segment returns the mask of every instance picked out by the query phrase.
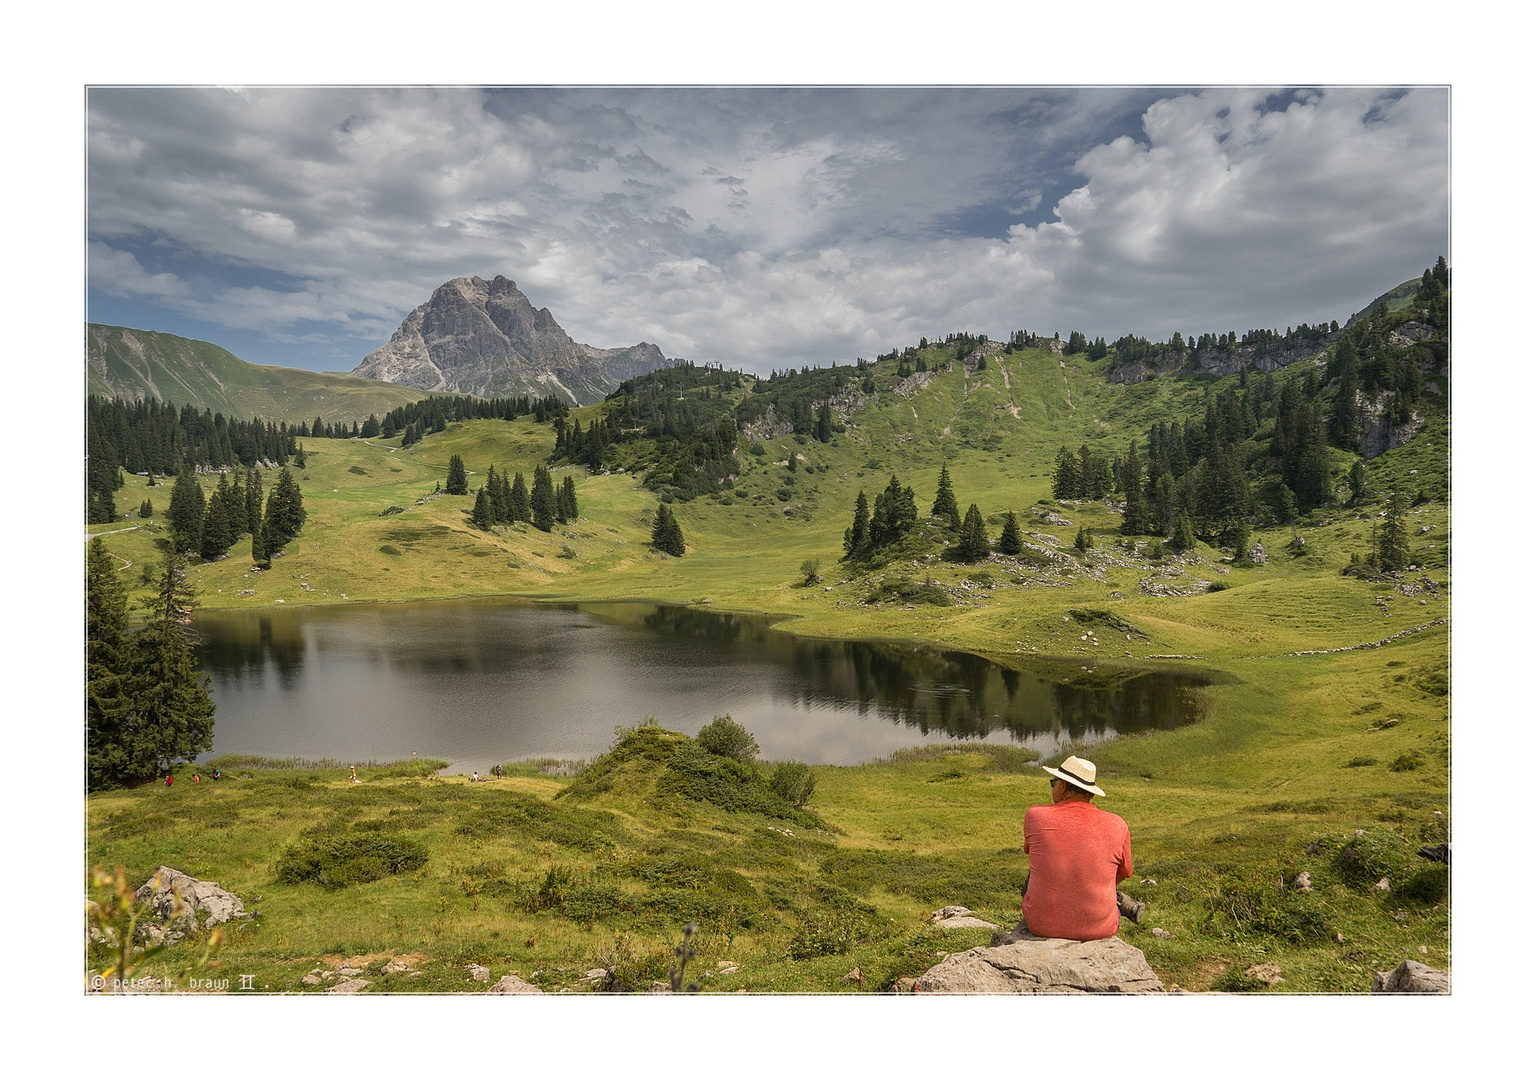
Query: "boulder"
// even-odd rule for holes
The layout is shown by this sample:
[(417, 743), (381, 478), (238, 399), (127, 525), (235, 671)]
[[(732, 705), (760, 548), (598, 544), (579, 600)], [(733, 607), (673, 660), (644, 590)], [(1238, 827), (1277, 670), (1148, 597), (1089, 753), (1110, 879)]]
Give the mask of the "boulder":
[(514, 974), (508, 973), (490, 987), (487, 993), (493, 995), (538, 995), (545, 994), (543, 990), (523, 980)]
[(185, 908), (181, 917), (194, 919), (206, 914), (202, 922), (204, 930), (236, 918), (250, 918), (240, 898), (220, 888), (217, 883), (200, 881), (174, 868), (160, 866), (150, 880), (136, 890), (136, 900), (149, 905), (155, 917), (163, 921), (169, 920), (175, 910), (178, 894)]
[(917, 993), (966, 994), (1144, 994), (1165, 992), (1163, 986), (1141, 951), (1117, 938), (1086, 942), (1055, 938), (1038, 938), (1016, 930), (998, 936), (1006, 942), (993, 947), (980, 947), (950, 955), (917, 979)]
[(933, 924), (944, 929), (982, 928), (995, 930), (1000, 929), (997, 925), (974, 916), (970, 909), (957, 905), (950, 905), (932, 913), (929, 919)]
[(1432, 969), (1416, 961), (1406, 960), (1392, 971), (1376, 973), (1372, 981), (1371, 994), (1450, 994), (1450, 973)]

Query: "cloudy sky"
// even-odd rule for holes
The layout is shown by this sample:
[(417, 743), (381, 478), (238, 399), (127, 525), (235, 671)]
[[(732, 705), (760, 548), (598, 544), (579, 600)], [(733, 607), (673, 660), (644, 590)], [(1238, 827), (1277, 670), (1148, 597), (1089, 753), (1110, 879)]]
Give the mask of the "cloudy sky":
[(508, 276), (580, 341), (605, 348), (652, 340), (668, 355), (753, 370), (848, 361), (953, 331), (1171, 335), (1340, 320), (1449, 251), (1449, 93), (1443, 88), (907, 88), (753, 89), (197, 88), (94, 87), (87, 91), (88, 319), (209, 339), (256, 363), (349, 371), (439, 285), (457, 275)]

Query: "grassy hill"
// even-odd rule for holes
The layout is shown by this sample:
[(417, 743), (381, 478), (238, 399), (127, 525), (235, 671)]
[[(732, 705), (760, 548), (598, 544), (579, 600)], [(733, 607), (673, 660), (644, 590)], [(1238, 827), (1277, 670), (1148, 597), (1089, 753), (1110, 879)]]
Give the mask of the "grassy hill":
[[(480, 532), (468, 522), (474, 497), (435, 494), (452, 454), (464, 458), (473, 490), (489, 465), (530, 476), (554, 447), (554, 430), (528, 419), (458, 423), (406, 449), (396, 440), (309, 440), (300, 483), (310, 520), (270, 572), (256, 573), (243, 553), (192, 569), (202, 604), (215, 608), (513, 594), (572, 600), (640, 598), (784, 615), (797, 634), (934, 641), (1022, 666), (1049, 658), (1058, 670), (1190, 663), (1228, 676), (1205, 691), (1206, 719), (1181, 730), (1123, 739), (1092, 751), (1116, 810), (1131, 823), (1138, 872), (1130, 891), (1149, 903), (1149, 921), (1121, 929), (1166, 981), (1192, 989), (1266, 990), (1245, 971), (1261, 961), (1280, 965), (1283, 991), (1365, 991), (1372, 974), (1410, 958), (1449, 968), (1447, 874), (1413, 853), (1449, 837), (1449, 546), (1446, 416), (1433, 401), (1414, 440), (1369, 462), (1373, 488), (1425, 491), (1408, 516), (1416, 570), (1376, 581), (1340, 573), (1381, 520), (1379, 497), (1254, 530), (1269, 559), (1251, 566), (1202, 543), (1180, 557), (1119, 537), (1120, 511), (1108, 501), (1052, 500), (1052, 465), (1059, 446), (1120, 450), (1155, 421), (1198, 415), (1206, 392), (1240, 380), (1155, 378), (1129, 387), (1101, 379), (1099, 362), (1042, 348), (991, 355), (982, 369), (929, 352), (930, 376), (918, 387), (886, 359), (869, 371), (875, 387), (828, 443), (791, 433), (744, 444), (731, 484), (673, 506), (689, 547), (677, 560), (647, 546), (658, 493), (642, 485), (657, 447), (642, 440), (619, 448), (625, 471), (554, 470), (575, 479), (581, 519), (546, 533), (521, 525)], [(834, 992), (883, 989), (987, 935), (939, 933), (922, 920), (940, 905), (959, 902), (1006, 926), (1016, 918), (1022, 808), (1044, 797), (1038, 769), (1005, 749), (956, 746), (854, 767), (816, 767), (815, 826), (720, 805), (663, 779), (684, 739), (648, 733), (609, 763), (605, 787), (521, 767), (489, 786), (380, 768), (358, 789), (332, 768), (250, 772), (237, 783), (97, 794), (90, 798), (90, 860), (145, 876), (162, 862), (264, 899), (263, 918), (226, 948), (271, 989), (297, 989), (311, 967), (354, 956), (379, 969), (373, 989), (470, 989), (462, 965), (478, 962), (556, 988), (589, 989), (580, 972), (603, 967), (607, 988), (633, 988), (660, 977), (687, 918), (703, 925), (702, 970), (733, 960), (705, 988)], [(428, 853), (420, 870), (342, 889), (282, 879), (284, 860), (319, 833), (404, 834)], [(916, 491), (920, 525), (897, 550), (857, 568), (839, 560), (858, 491), (873, 497), (893, 473)], [(1027, 550), (966, 567), (943, 557), (952, 537), (926, 514), (945, 465), (961, 508), (977, 502), (994, 541), (1005, 510), (1019, 515)], [(150, 497), (157, 517), (98, 527), (131, 581), (156, 558), (167, 488), (129, 477), (122, 506)], [(383, 975), (384, 958), (409, 954), (422, 976)], [(1275, 378), (1304, 379), (1312, 365), (1298, 363)], [(819, 562), (821, 581), (806, 585), (805, 562)], [(1096, 539), (1086, 552), (1073, 547), (1080, 528)], [(587, 428), (601, 405), (571, 412)], [(1335, 474), (1346, 472), (1351, 456), (1333, 450)], [(1306, 870), (1314, 891), (1291, 887)]]
[(215, 344), (163, 333), (87, 323), (85, 334), (88, 394), (129, 399), (156, 398), (178, 406), (189, 403), (233, 418), (296, 422), (321, 417), (329, 422), (350, 421), (385, 412), (425, 397), (422, 391), (352, 376), (249, 364)]

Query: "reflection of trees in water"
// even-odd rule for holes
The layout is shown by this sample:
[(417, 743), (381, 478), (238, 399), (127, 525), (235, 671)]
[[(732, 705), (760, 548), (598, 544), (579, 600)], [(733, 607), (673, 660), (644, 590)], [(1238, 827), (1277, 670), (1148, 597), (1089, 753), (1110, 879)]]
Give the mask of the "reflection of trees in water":
[(221, 619), (210, 631), (199, 633), (198, 659), (205, 672), (237, 685), (248, 677), (258, 680), (263, 677), (268, 663), (273, 667), (283, 688), (291, 691), (296, 685), (304, 665), (305, 641), (302, 621), (295, 619), (261, 615), (256, 617)]
[(877, 643), (792, 642), (781, 695), (806, 706), (857, 703), (861, 715), (871, 707), (884, 719), (930, 733), (941, 732), (956, 738), (982, 737), (1002, 729), (1020, 738), (1063, 730), (1075, 738), (1176, 727), (1195, 719), (1192, 689), (1201, 680), (1162, 672), (1128, 672), (1112, 680), (1110, 685), (1081, 686), (1049, 682), (972, 654), (931, 651)]

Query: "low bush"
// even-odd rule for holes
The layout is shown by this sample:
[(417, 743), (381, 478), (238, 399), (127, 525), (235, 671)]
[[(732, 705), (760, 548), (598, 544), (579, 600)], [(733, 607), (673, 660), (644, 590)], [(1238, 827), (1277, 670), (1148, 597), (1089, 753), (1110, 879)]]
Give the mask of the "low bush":
[(752, 734), (726, 714), (722, 716), (716, 716), (700, 730), (696, 741), (709, 753), (745, 762), (753, 761), (760, 749)]
[(785, 761), (775, 766), (769, 778), (769, 785), (773, 791), (790, 804), (798, 808), (804, 807), (814, 791), (816, 784), (816, 777), (809, 766), (801, 762)]
[(277, 866), (277, 880), (287, 884), (311, 881), (328, 888), (340, 888), (372, 881), (403, 872), (419, 869), (428, 861), (428, 850), (421, 844), (408, 838), (389, 836), (376, 832), (362, 831), (348, 834), (329, 833), (310, 837), (287, 851)]

